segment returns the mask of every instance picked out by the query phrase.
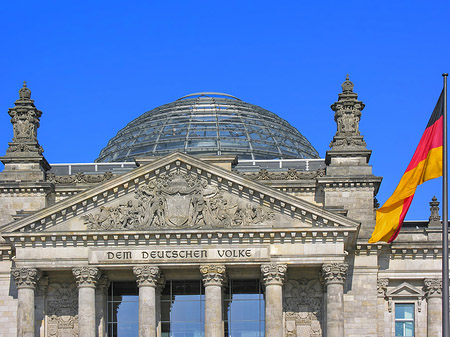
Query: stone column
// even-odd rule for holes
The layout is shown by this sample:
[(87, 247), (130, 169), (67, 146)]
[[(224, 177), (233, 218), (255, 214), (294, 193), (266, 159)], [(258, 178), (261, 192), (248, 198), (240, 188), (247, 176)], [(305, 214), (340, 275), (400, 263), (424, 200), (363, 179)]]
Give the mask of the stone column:
[(348, 269), (348, 265), (345, 263), (332, 263), (322, 265), (322, 276), (325, 282), (327, 291), (327, 336), (340, 337), (344, 337), (344, 302), (343, 298), (344, 292), (344, 285)]
[(134, 267), (133, 270), (139, 289), (139, 337), (156, 337), (157, 335), (156, 291), (160, 277), (160, 269), (158, 266), (150, 265), (142, 265), (144, 266)]
[(157, 332), (157, 336), (161, 336), (161, 294), (165, 286), (166, 281), (165, 280), (164, 276), (161, 276), (159, 280), (158, 281), (156, 289), (156, 320)]
[(265, 332), (267, 337), (278, 337), (283, 336), (283, 331), (284, 327), (283, 320), (283, 304), (282, 288), (285, 278), (287, 270), (287, 264), (280, 264), (273, 263), (261, 265), (261, 273), (263, 282), (265, 286)]
[(96, 306), (96, 315), (97, 337), (107, 337), (107, 329), (106, 325), (107, 317), (106, 318), (107, 310), (107, 295), (110, 282), (106, 275), (102, 275), (98, 281), (96, 292), (96, 298), (95, 302)]
[(96, 327), (96, 320), (95, 305), (96, 295), (95, 295), (97, 283), (101, 273), (98, 268), (88, 267), (78, 267), (72, 269), (78, 288), (78, 310), (79, 332), (79, 336), (88, 337), (96, 337), (97, 330)]
[(377, 336), (380, 337), (384, 337), (385, 335), (385, 327), (384, 322), (385, 322), (384, 318), (385, 310), (386, 294), (387, 288), (389, 281), (388, 279), (378, 279), (377, 282)]
[(39, 279), (41, 275), (40, 271), (34, 268), (13, 268), (11, 272), (16, 284), (18, 291), (17, 327), (17, 337), (35, 337), (35, 291), (36, 283)]
[(424, 279), (425, 286), (425, 290), (427, 298), (427, 337), (437, 337), (442, 335), (442, 279)]
[(226, 279), (225, 274), (225, 266), (221, 265), (205, 265), (200, 267), (200, 271), (202, 275), (205, 288), (205, 337), (222, 337), (224, 332), (223, 323), (222, 306), (223, 308), (222, 291), (222, 286)]

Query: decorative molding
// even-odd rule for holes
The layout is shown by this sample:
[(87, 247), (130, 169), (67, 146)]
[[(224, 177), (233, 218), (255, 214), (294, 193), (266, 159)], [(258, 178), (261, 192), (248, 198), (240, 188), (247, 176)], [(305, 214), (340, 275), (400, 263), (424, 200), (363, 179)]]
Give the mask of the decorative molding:
[(425, 279), (424, 281), (425, 287), (424, 285), (424, 290), (427, 298), (434, 297), (442, 297), (442, 279), (438, 278), (434, 278), (432, 279)]
[(16, 285), (18, 289), (23, 288), (30, 288), (35, 289), (36, 285), (36, 284), (42, 275), (42, 274), (38, 269), (34, 268), (12, 268), (11, 273), (15, 281)]
[(70, 184), (85, 183), (89, 184), (100, 183), (108, 181), (116, 176), (110, 172), (105, 172), (104, 174), (88, 175), (80, 172), (73, 175), (56, 176), (54, 173), (48, 173), (46, 179), (49, 182), (56, 184)]
[(326, 264), (322, 265), (322, 276), (326, 284), (337, 283), (345, 283), (346, 278), (348, 269), (348, 264), (344, 263), (329, 263), (331, 264)]
[(226, 282), (226, 277), (225, 273), (226, 269), (224, 265), (204, 265), (200, 266), (200, 271), (202, 275), (204, 286), (217, 285), (221, 285)]
[(389, 279), (384, 278), (382, 279), (378, 279), (377, 282), (377, 289), (378, 297), (385, 298), (386, 296), (387, 288), (389, 283)]
[(283, 288), (283, 311), (285, 314), (285, 336), (288, 337), (300, 336), (321, 337), (322, 333), (323, 297), (323, 293), (322, 286), (318, 279), (309, 280), (307, 279), (301, 279), (297, 280), (288, 280)]
[(100, 277), (101, 273), (99, 269), (94, 267), (88, 267), (85, 266), (81, 267), (77, 267), (72, 269), (73, 274), (76, 280), (77, 286), (80, 287), (93, 287), (95, 288)]
[(265, 264), (261, 265), (261, 274), (263, 281), (263, 282), (266, 286), (269, 285), (282, 285), (284, 282), (286, 276), (287, 270), (287, 265), (285, 264), (269, 263), (271, 264)]
[(252, 172), (250, 173), (234, 171), (238, 174), (248, 179), (259, 181), (278, 180), (292, 181), (299, 180), (304, 180), (313, 179), (325, 176), (325, 169), (323, 168), (313, 171), (301, 171), (293, 168), (289, 168), (286, 172), (271, 172), (266, 169), (262, 169), (257, 172)]
[(138, 285), (138, 287), (145, 286), (149, 286), (156, 287), (160, 285), (161, 284), (160, 279), (160, 269), (158, 266), (150, 265), (145, 265), (143, 266), (133, 267), (133, 272), (136, 278), (136, 281)]
[(78, 336), (78, 291), (75, 283), (69, 283), (64, 282), (60, 283), (50, 283), (48, 289), (48, 294), (46, 300), (46, 313), (47, 317), (46, 321), (48, 334), (50, 336)]
[(273, 221), (275, 216), (274, 212), (265, 210), (261, 206), (254, 203), (238, 201), (233, 197), (213, 186), (209, 185), (196, 174), (173, 172), (175, 173), (161, 174), (156, 180), (138, 188), (134, 196), (136, 201), (132, 200), (114, 207), (100, 207), (99, 212), (95, 214), (91, 213), (82, 217), (89, 229), (99, 230), (142, 230), (162, 228), (205, 228), (218, 227), (227, 228), (241, 226), (248, 226)]

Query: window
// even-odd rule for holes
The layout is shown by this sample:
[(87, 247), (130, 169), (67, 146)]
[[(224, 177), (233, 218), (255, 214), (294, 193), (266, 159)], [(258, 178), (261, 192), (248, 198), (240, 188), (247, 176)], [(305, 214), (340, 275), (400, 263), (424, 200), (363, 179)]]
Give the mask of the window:
[(412, 303), (395, 303), (395, 337), (415, 337), (414, 321), (414, 317), (415, 305)]
[(107, 327), (108, 333), (108, 337), (133, 336), (138, 336), (138, 317), (139, 303), (138, 288), (136, 282), (132, 281), (133, 282), (111, 282), (108, 293), (107, 313), (108, 317), (108, 323)]
[(167, 281), (161, 296), (161, 329), (162, 337), (204, 337), (204, 288), (200, 279), (195, 281)]
[(264, 298), (261, 289), (261, 285), (259, 280), (230, 280), (228, 288), (225, 293), (224, 300), (224, 327), (225, 331), (224, 336), (229, 337), (261, 337), (265, 336), (264, 308)]

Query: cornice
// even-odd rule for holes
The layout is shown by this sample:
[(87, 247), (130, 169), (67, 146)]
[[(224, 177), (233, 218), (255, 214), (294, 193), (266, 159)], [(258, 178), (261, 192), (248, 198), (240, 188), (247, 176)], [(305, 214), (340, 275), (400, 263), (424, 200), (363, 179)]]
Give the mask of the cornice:
[(353, 243), (357, 234), (357, 229), (335, 228), (269, 229), (249, 229), (220, 230), (188, 230), (156, 231), (152, 232), (144, 231), (116, 232), (112, 231), (104, 232), (66, 232), (14, 233), (7, 233), (3, 235), (6, 242), (15, 248), (35, 247), (70, 247), (85, 246), (108, 247), (126, 246), (186, 244), (260, 244), (289, 243), (294, 244), (317, 243), (343, 243), (347, 246)]

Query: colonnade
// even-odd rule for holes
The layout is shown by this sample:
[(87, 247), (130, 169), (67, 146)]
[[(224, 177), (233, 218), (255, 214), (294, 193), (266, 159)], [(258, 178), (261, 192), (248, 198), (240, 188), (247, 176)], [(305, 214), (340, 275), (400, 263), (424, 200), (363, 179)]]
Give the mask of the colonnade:
[[(108, 281), (106, 277), (101, 277), (101, 272), (98, 268), (85, 266), (72, 269), (78, 288), (78, 303), (79, 335), (85, 337), (106, 336), (105, 310), (106, 304), (106, 290), (108, 286)], [(143, 265), (132, 268), (139, 290), (139, 337), (157, 337), (159, 293), (164, 284), (159, 266), (154, 265)], [(261, 264), (261, 279), (265, 289), (265, 315), (266, 337), (283, 337), (283, 286), (288, 269), (286, 264), (275, 263)], [(326, 289), (326, 336), (344, 337), (344, 288), (348, 267), (346, 263), (331, 263), (322, 265), (322, 276)], [(226, 269), (224, 265), (207, 264), (199, 266), (205, 288), (205, 337), (223, 337), (222, 289), (226, 281)], [(18, 290), (17, 332), (18, 337), (35, 337), (34, 303), (36, 285), (41, 275), (40, 271), (34, 268), (16, 268), (11, 271)], [(442, 285), (439, 279), (427, 280), (424, 281), (428, 290), (428, 330), (430, 336), (434, 336), (441, 328), (435, 325), (440, 322), (440, 300), (439, 296)]]

